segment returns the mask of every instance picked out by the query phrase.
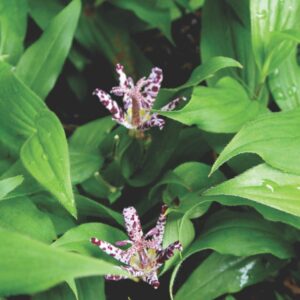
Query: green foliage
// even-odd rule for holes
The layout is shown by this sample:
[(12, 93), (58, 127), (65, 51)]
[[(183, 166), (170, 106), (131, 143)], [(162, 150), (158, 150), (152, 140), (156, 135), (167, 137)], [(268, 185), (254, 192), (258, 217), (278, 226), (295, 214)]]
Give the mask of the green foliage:
[[(300, 83), (299, 78), (300, 2), (296, 0), (169, 0), (165, 1), (115, 0), (1, 0), (0, 8), (0, 298), (26, 294), (32, 300), (62, 299), (73, 300), (106, 299), (112, 288), (105, 285), (104, 274), (130, 276), (118, 262), (90, 242), (91, 236), (112, 243), (128, 239), (124, 229), (123, 207), (135, 206), (141, 215), (145, 234), (156, 222), (156, 215), (163, 202), (168, 205), (166, 226), (163, 239), (163, 248), (178, 240), (183, 244), (183, 252), (177, 251), (159, 270), (158, 275), (165, 277), (160, 287), (164, 296), (169, 288), (170, 299), (241, 299), (236, 293), (258, 283), (272, 282), (275, 288), (271, 295), (277, 299), (289, 299), (284, 290), (275, 290), (282, 284), (280, 272), (298, 280), (295, 269), (300, 260), (296, 252), (300, 236), (300, 134)], [(101, 110), (93, 112), (97, 100), (91, 96), (93, 89), (100, 88), (108, 92), (116, 83), (111, 74), (116, 63), (123, 64), (128, 75), (136, 82), (158, 63), (168, 79), (163, 83), (151, 113), (161, 115), (166, 124), (162, 130), (155, 128), (142, 132), (123, 127)], [(181, 74), (177, 73), (177, 58), (181, 56), (180, 39), (176, 35), (177, 25), (181, 28), (181, 34), (194, 42), (201, 61), (198, 65), (186, 59)], [(200, 36), (193, 36), (185, 33), (194, 22), (185, 27), (182, 21), (197, 17)], [(167, 111), (161, 108), (176, 97), (186, 97), (174, 111)], [(131, 286), (124, 283), (123, 297), (141, 298)], [(172, 66), (166, 61), (175, 53)]]

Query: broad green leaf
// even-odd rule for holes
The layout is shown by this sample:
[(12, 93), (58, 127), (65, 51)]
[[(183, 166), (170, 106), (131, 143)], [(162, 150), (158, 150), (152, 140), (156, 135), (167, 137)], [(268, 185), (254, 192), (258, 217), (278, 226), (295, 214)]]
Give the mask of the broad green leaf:
[(64, 8), (60, 0), (45, 0), (42, 2), (38, 0), (28, 0), (29, 6), (30, 11), (29, 12), (34, 21), (36, 22), (38, 26), (44, 29), (48, 26), (52, 19)]
[(262, 215), (265, 219), (276, 222), (281, 222), (292, 226), (300, 230), (300, 218), (297, 216), (273, 208), (269, 206), (258, 203), (248, 199), (234, 196), (205, 196), (211, 198), (216, 198), (213, 200), (223, 205), (230, 206), (241, 206), (245, 205), (253, 208)]
[(72, 183), (80, 183), (92, 176), (95, 172), (99, 170), (103, 162), (103, 158), (99, 151), (99, 147), (104, 139), (105, 139), (115, 125), (115, 121), (112, 121), (111, 117), (106, 117), (89, 123), (79, 127), (76, 130), (69, 140), (70, 151), (71, 171)]
[[(102, 251), (97, 247), (90, 242), (91, 237), (96, 237), (102, 240), (107, 241), (113, 244), (117, 241), (124, 240), (127, 238), (126, 234), (122, 231), (111, 226), (105, 224), (99, 223), (85, 223), (87, 224), (82, 224), (69, 230), (65, 234), (52, 244), (53, 247), (57, 247), (65, 249), (69, 251), (75, 251), (87, 255), (103, 257), (106, 261), (109, 257)], [(113, 262), (117, 263), (114, 259)]]
[(55, 17), (48, 25), (40, 39), (27, 49), (18, 63), (16, 71), (20, 78), (29, 86), (44, 100), (53, 87), (60, 73), (66, 58), (69, 52), (78, 21), (81, 9), (81, 0), (73, 0), (70, 4)]
[(76, 280), (75, 287), (78, 295), (77, 299), (67, 284), (64, 283), (49, 290), (35, 295), (32, 298), (32, 300), (88, 300), (92, 300), (96, 299), (103, 300), (105, 299), (104, 286), (104, 279), (100, 277), (89, 277), (85, 278), (81, 278)]
[(236, 256), (221, 255), (217, 253), (213, 253), (197, 267), (180, 288), (175, 297), (175, 300), (192, 299), (199, 299), (212, 300), (223, 294), (237, 292), (248, 286), (264, 280), (278, 270), (285, 263), (270, 256), (234, 257)]
[(245, 212), (233, 212), (224, 210), (216, 213), (209, 217), (200, 235), (189, 248), (185, 257), (202, 250), (211, 249), (223, 254), (229, 254), (237, 256), (249, 256), (257, 254), (271, 254), (281, 259), (287, 259), (294, 256), (293, 244), (296, 240), (296, 230), (291, 230), (291, 228), (278, 223), (269, 222), (263, 219), (257, 214)]
[(212, 78), (207, 79), (209, 85), (213, 85), (221, 78), (225, 76), (230, 76), (237, 79), (241, 78), (248, 87), (249, 95), (253, 96), (259, 76), (255, 63), (251, 47), (248, 46), (251, 42), (250, 21), (249, 5), (248, 0), (240, 1), (235, 1), (238, 3), (233, 3), (233, 1), (214, 0), (206, 1), (206, 2), (203, 8), (201, 41), (200, 43), (201, 51), (201, 58), (204, 64), (215, 57), (220, 55), (233, 58), (240, 62), (245, 67), (242, 69), (233, 69), (231, 68), (222, 70)]
[[(136, 152), (136, 148), (132, 148), (122, 159), (124, 161), (130, 157), (136, 165), (136, 170), (131, 176), (126, 178), (130, 186), (139, 187), (144, 186), (150, 183), (157, 178), (164, 167), (174, 152), (174, 148), (177, 143), (178, 139), (178, 131), (180, 130), (180, 126), (174, 123), (169, 121), (162, 131), (157, 130), (153, 132), (151, 144), (147, 148), (145, 155), (141, 161), (137, 161), (138, 153)], [(164, 139), (164, 143), (160, 142)], [(124, 175), (124, 169), (123, 172)]]
[(92, 176), (95, 172), (97, 172), (103, 163), (103, 158), (98, 154), (86, 153), (79, 151), (73, 150), (75, 149), (70, 148), (69, 154), (70, 156), (71, 174), (72, 184), (77, 184), (82, 182), (86, 180)]
[(79, 218), (81, 218), (85, 216), (90, 217), (92, 216), (101, 218), (112, 219), (119, 224), (123, 226), (124, 223), (122, 214), (121, 214), (106, 206), (102, 204), (83, 196), (78, 194), (75, 195), (75, 196), (79, 214)]
[(26, 141), (21, 150), (21, 158), (22, 162), (26, 168), (37, 181), (44, 187), (74, 216), (76, 216), (76, 209), (71, 185), (69, 159), (68, 154), (68, 147), (64, 131), (59, 120), (53, 113), (44, 111), (44, 113), (39, 115), (36, 120), (36, 132)]
[(172, 208), (172, 210), (182, 213), (186, 213), (189, 218), (196, 218), (203, 214), (205, 207), (209, 207), (210, 204), (204, 204), (200, 207), (196, 208), (198, 206), (199, 198), (201, 198), (200, 193), (204, 190), (224, 180), (224, 177), (220, 171), (215, 177), (208, 177), (210, 166), (197, 162), (187, 162), (180, 165), (171, 172), (169, 172), (151, 189), (148, 197), (150, 202), (156, 203), (161, 197), (160, 193), (163, 192), (163, 199), (165, 203), (172, 205), (173, 200), (177, 199), (179, 203), (179, 207)]
[(34, 300), (53, 300), (51, 299), (60, 300), (79, 300), (77, 299), (76, 299), (74, 294), (70, 288), (66, 283), (63, 283), (59, 285), (46, 291), (33, 295), (31, 299)]
[(165, 91), (170, 92), (174, 92), (178, 91), (182, 89), (193, 87), (197, 85), (203, 81), (209, 78), (214, 77), (215, 73), (223, 69), (230, 68), (228, 67), (233, 67), (242, 68), (243, 66), (237, 61), (231, 58), (227, 57), (220, 56), (216, 56), (209, 59), (205, 62), (194, 69), (188, 80), (184, 84), (179, 86), (175, 88), (168, 89), (164, 89)]
[(12, 191), (3, 198), (4, 199), (8, 199), (17, 197), (28, 196), (41, 191), (43, 189), (39, 183), (35, 180), (25, 168), (20, 160), (17, 160), (11, 167), (4, 172), (0, 178), (1, 179), (7, 179), (11, 177), (22, 176), (23, 178), (23, 182)]
[(144, 56), (130, 36), (129, 25), (133, 21), (133, 28), (136, 30), (138, 26), (137, 20), (133, 20), (133, 15), (121, 10), (114, 10), (104, 7), (91, 14), (88, 13), (82, 14), (75, 37), (78, 42), (88, 51), (98, 55), (100, 51), (112, 64), (121, 63), (125, 66), (126, 70), (133, 78), (145, 75), (145, 71), (150, 69), (151, 66), (149, 62)]
[[(81, 185), (84, 190), (90, 195), (92, 195), (97, 198), (101, 198), (108, 199), (109, 203), (113, 203), (118, 199), (120, 198), (122, 189), (124, 187), (120, 186), (115, 186), (109, 182), (104, 177), (101, 173), (97, 171), (87, 180), (82, 183)], [(120, 172), (119, 168), (115, 169), (116, 168), (112, 167), (111, 170), (108, 170), (110, 174), (115, 176), (116, 177), (120, 176), (119, 173)], [(115, 164), (110, 164), (109, 167), (111, 166), (115, 166)]]
[(5, 228), (9, 230), (14, 231), (33, 238), (50, 244), (56, 237), (55, 231), (52, 223), (49, 217), (39, 210), (29, 198), (23, 197), (15, 198), (8, 201), (0, 202), (0, 227)]
[[(253, 121), (246, 124), (235, 136), (225, 148), (213, 165), (211, 173), (217, 169), (228, 160), (237, 155), (243, 153), (256, 153), (266, 162), (272, 166), (281, 170), (297, 174), (300, 174), (300, 158), (298, 154), (298, 150), (300, 146), (300, 141), (298, 131), (300, 124), (300, 109), (294, 109), (296, 110), (286, 112), (272, 113), (259, 116)], [(276, 130), (274, 130), (274, 124), (276, 124)]]
[(74, 278), (98, 275), (113, 274), (126, 275), (126, 272), (107, 262), (77, 254), (67, 252), (44, 244), (21, 235), (4, 229), (0, 229), (0, 237), (2, 244), (0, 251), (1, 260), (0, 263), (0, 295), (3, 296), (21, 294), (29, 294), (41, 291), (51, 287), (70, 278)]
[(30, 197), (31, 199), (41, 211), (49, 217), (54, 225), (56, 233), (59, 236), (63, 234), (68, 230), (76, 226), (75, 220), (69, 213), (51, 194), (47, 193), (41, 193), (41, 192)]
[(269, 83), (272, 94), (278, 106), (283, 110), (291, 110), (300, 106), (300, 92), (299, 88), (300, 84), (300, 70), (299, 66), (297, 62), (296, 51), (296, 46), (294, 49), (276, 69), (270, 74), (269, 79)]
[(214, 174), (217, 176), (209, 178), (208, 176), (210, 167), (208, 165), (198, 162), (187, 162), (178, 166), (174, 169), (174, 173), (178, 176), (184, 181), (185, 185), (189, 186), (189, 192), (198, 192), (204, 189), (214, 185), (225, 179), (225, 178), (221, 172)]
[(0, 5), (0, 55), (8, 55), (8, 62), (12, 64), (16, 64), (23, 51), (23, 44), (25, 37), (27, 25), (27, 13), (28, 9), (27, 0), (1, 0)]
[(170, 41), (172, 41), (171, 32), (171, 13), (168, 7), (163, 7), (159, 2), (155, 1), (146, 1), (142, 2), (138, 0), (129, 0), (125, 1), (119, 0), (110, 0), (111, 3), (123, 9), (127, 9), (133, 11), (139, 18), (152, 26), (159, 28)]
[(198, 87), (194, 89), (191, 100), (189, 102), (185, 107), (180, 110), (167, 112), (160, 112), (160, 114), (180, 122), (187, 125), (196, 125), (200, 128), (206, 131), (221, 133), (226, 133), (237, 132), (243, 125), (245, 123), (255, 118), (257, 115), (266, 111), (258, 102), (250, 100), (244, 88), (236, 81), (229, 77), (227, 77), (220, 80), (215, 87)]
[(300, 188), (299, 184), (300, 176), (282, 172), (271, 167), (266, 164), (261, 164), (247, 171), (208, 190), (204, 195), (229, 195), (243, 197), (256, 202), (287, 213), (300, 217)]
[(256, 214), (250, 213), (232, 212), (223, 210), (216, 213), (209, 218), (206, 222), (204, 228), (201, 232), (200, 236), (196, 239), (185, 253), (182, 261), (177, 265), (172, 274), (170, 285), (170, 291), (172, 292), (173, 286), (176, 276), (181, 264), (192, 255), (198, 252), (209, 249), (225, 255), (232, 255), (244, 257), (259, 254), (272, 254), (282, 259), (288, 259), (295, 255), (292, 244), (297, 238), (296, 233), (285, 226), (279, 224), (267, 222)]
[(194, 193), (188, 193), (183, 197), (182, 197), (178, 207), (173, 207), (169, 209), (173, 211), (184, 214), (190, 218), (199, 217), (203, 215), (211, 205), (214, 201), (225, 206), (249, 206), (253, 208), (262, 215), (265, 219), (276, 222), (280, 222), (288, 224), (298, 229), (300, 228), (300, 219), (299, 217), (271, 207), (248, 199), (235, 196), (222, 195), (212, 196), (202, 196), (198, 194)]
[[(169, 213), (165, 229), (164, 237), (163, 242), (163, 248), (166, 248), (170, 244), (178, 240), (180, 241), (183, 247), (183, 252), (187, 249), (192, 242), (195, 236), (195, 231), (193, 223), (186, 217), (179, 214), (173, 213)], [(181, 255), (180, 251), (176, 251), (173, 257), (167, 261), (166, 261), (164, 265), (161, 273), (165, 272), (173, 266), (180, 259)]]
[(104, 139), (110, 132), (115, 125), (117, 124), (112, 120), (110, 116), (108, 116), (88, 123), (81, 126), (76, 129), (69, 140), (70, 148), (73, 148), (77, 150), (81, 150), (85, 153), (96, 153), (100, 145)]
[(169, 163), (170, 166), (176, 166), (183, 163), (187, 161), (200, 161), (204, 156), (204, 155), (210, 151), (210, 148), (204, 137), (203, 133), (198, 128), (194, 127), (188, 127), (180, 129), (180, 131), (175, 153), (173, 153)]
[(104, 279), (105, 278), (97, 277), (90, 277), (86, 278), (76, 279), (76, 284), (78, 292), (79, 300), (93, 300), (97, 299), (101, 300), (105, 300)]
[(46, 109), (45, 104), (15, 76), (11, 67), (3, 62), (0, 61), (0, 76), (1, 80), (0, 87), (0, 141), (15, 153), (18, 153), (19, 149), (26, 139), (34, 133), (35, 129), (35, 118), (41, 111)]
[(6, 199), (5, 198), (6, 196), (17, 187), (22, 184), (23, 180), (24, 180), (23, 176), (14, 176), (16, 177), (11, 177), (9, 178), (0, 180), (0, 200)]
[(255, 58), (258, 66), (261, 70), (262, 74), (260, 75), (264, 78), (272, 71), (282, 63), (286, 56), (290, 54), (295, 46), (295, 43), (289, 40), (282, 40), (279, 44), (277, 40), (276, 48), (274, 46), (274, 38), (276, 39), (275, 33), (284, 31), (288, 29), (294, 29), (298, 30), (299, 26), (299, 21), (300, 3), (296, 0), (289, 0), (285, 1), (279, 0), (267, 0), (263, 1), (257, 0), (251, 0), (250, 3), (251, 25), (252, 37), (252, 45)]

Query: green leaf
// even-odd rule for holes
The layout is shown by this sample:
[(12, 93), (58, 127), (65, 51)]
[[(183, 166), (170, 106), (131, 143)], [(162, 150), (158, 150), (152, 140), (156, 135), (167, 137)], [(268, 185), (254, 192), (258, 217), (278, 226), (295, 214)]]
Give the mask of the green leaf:
[(77, 128), (73, 135), (71, 137), (69, 141), (70, 150), (71, 172), (72, 182), (75, 184), (80, 183), (88, 179), (93, 174), (100, 169), (104, 159), (100, 153), (99, 147), (103, 141), (107, 136), (115, 125), (115, 121), (112, 121), (111, 117), (106, 117), (91, 122)]
[(242, 197), (252, 200), (256, 202), (299, 217), (300, 215), (300, 189), (299, 184), (300, 176), (292, 174), (284, 173), (265, 164), (261, 164), (247, 171), (208, 190), (204, 195), (230, 195)]
[[(272, 166), (281, 170), (297, 174), (300, 174), (300, 159), (298, 151), (300, 145), (300, 141), (298, 131), (300, 124), (300, 109), (294, 109), (296, 110), (286, 112), (272, 113), (259, 116), (253, 121), (245, 125), (235, 136), (225, 148), (213, 165), (211, 173), (212, 173), (228, 160), (237, 155), (243, 153), (256, 153), (265, 161)], [(274, 124), (276, 124), (276, 130), (274, 130)]]
[(129, 28), (129, 24), (133, 22), (133, 27), (136, 31), (141, 24), (134, 19), (132, 14), (128, 14), (128, 12), (120, 10), (112, 10), (110, 6), (106, 8), (104, 6), (90, 14), (82, 14), (77, 31), (75, 36), (77, 41), (88, 51), (96, 55), (100, 52), (113, 64), (120, 63), (124, 64), (126, 71), (134, 77), (143, 76), (145, 71), (150, 69), (151, 66), (149, 62), (144, 56), (130, 36)]
[(269, 79), (269, 84), (272, 94), (277, 105), (283, 110), (290, 110), (296, 108), (300, 106), (300, 93), (299, 89), (300, 83), (300, 70), (299, 66), (297, 62), (296, 51), (296, 46), (289, 56), (287, 56), (283, 62), (270, 74)]
[[(208, 201), (212, 200), (224, 205), (229, 206), (235, 206), (246, 205), (252, 207), (264, 217), (265, 219), (276, 222), (280, 222), (288, 224), (300, 230), (300, 219), (299, 217), (271, 207), (248, 199), (234, 196), (205, 196), (206, 200), (204, 200), (204, 205), (207, 199)], [(214, 199), (208, 199), (212, 197)]]
[(243, 66), (237, 61), (231, 58), (227, 57), (220, 56), (216, 56), (209, 59), (205, 62), (194, 69), (192, 73), (186, 83), (175, 88), (170, 89), (166, 89), (164, 90), (171, 91), (178, 91), (182, 89), (193, 87), (197, 85), (203, 81), (209, 78), (214, 77), (215, 73), (223, 69), (225, 69), (231, 67), (243, 68)]
[(74, 294), (70, 288), (66, 283), (64, 283), (44, 292), (33, 295), (31, 299), (34, 300), (50, 300), (54, 299), (59, 300), (79, 300), (75, 298)]
[(44, 187), (76, 218), (76, 209), (71, 184), (68, 151), (68, 147), (64, 131), (59, 120), (52, 112), (45, 112), (37, 117), (36, 121), (37, 131), (26, 141), (21, 150), (21, 158), (22, 162), (26, 168), (37, 181)]
[(229, 133), (238, 131), (243, 125), (245, 123), (255, 118), (259, 114), (266, 111), (257, 101), (251, 101), (243, 87), (236, 81), (229, 77), (227, 77), (220, 80), (215, 87), (198, 87), (194, 89), (191, 100), (189, 102), (185, 107), (180, 110), (167, 112), (158, 112), (162, 115), (180, 122), (187, 125), (196, 125), (200, 128), (207, 131), (221, 133)]
[(85, 216), (90, 217), (92, 216), (101, 218), (112, 219), (119, 224), (123, 226), (124, 223), (122, 214), (121, 214), (102, 204), (83, 196), (78, 194), (75, 195), (75, 196), (79, 214), (79, 218), (81, 218)]
[(50, 244), (56, 237), (54, 227), (49, 217), (40, 211), (29, 198), (23, 197), (15, 198), (8, 201), (0, 202), (0, 227), (3, 228), (20, 233), (33, 238)]
[[(81, 300), (93, 300), (98, 299), (105, 300), (104, 279), (105, 278), (97, 277), (91, 277), (87, 278), (76, 279), (76, 284), (78, 292), (78, 299)], [(66, 299), (61, 299), (64, 300)]]
[(271, 223), (263, 219), (256, 214), (250, 213), (221, 210), (213, 215), (205, 222), (205, 226), (200, 235), (192, 244), (184, 254), (183, 260), (177, 265), (172, 274), (170, 285), (170, 291), (172, 292), (173, 286), (178, 270), (183, 262), (192, 255), (198, 252), (209, 249), (214, 250), (222, 254), (227, 254), (244, 257), (259, 254), (271, 254), (282, 259), (287, 259), (294, 256), (294, 252), (292, 244), (296, 240), (297, 236), (296, 231), (290, 231), (290, 228), (277, 223)]
[(223, 294), (237, 292), (245, 287), (256, 283), (262, 281), (283, 266), (283, 262), (270, 256), (261, 256), (243, 257), (227, 256), (213, 253), (200, 265), (198, 266), (181, 287), (175, 296), (175, 300), (192, 299), (199, 299), (212, 300)]
[(14, 176), (20, 176), (20, 174), (23, 178), (23, 181), (21, 185), (17, 186), (16, 188), (3, 198), (4, 199), (8, 199), (17, 197), (28, 196), (41, 191), (43, 189), (25, 168), (20, 160), (17, 160), (11, 167), (4, 172), (0, 178), (1, 179), (7, 179)]
[[(183, 252), (187, 249), (192, 242), (195, 236), (195, 231), (193, 223), (186, 217), (176, 213), (169, 213), (167, 221), (163, 241), (163, 248), (166, 248), (170, 244), (178, 240), (180, 241), (183, 247)], [(181, 256), (180, 252), (176, 251), (171, 259), (166, 261), (161, 272), (162, 274), (168, 270), (178, 262)]]
[[(106, 254), (97, 247), (90, 242), (91, 237), (96, 237), (102, 240), (107, 241), (113, 244), (117, 241), (124, 240), (127, 238), (126, 234), (122, 231), (111, 226), (105, 224), (99, 223), (85, 223), (87, 224), (82, 224), (69, 230), (65, 234), (52, 244), (53, 247), (57, 247), (65, 249), (69, 251), (75, 251), (87, 255), (95, 256), (104, 258), (106, 260), (110, 257)], [(112, 262), (116, 263), (116, 260), (112, 260)]]
[(201, 48), (201, 58), (204, 63), (216, 56), (220, 55), (230, 57), (237, 60), (245, 67), (241, 69), (226, 68), (217, 73), (214, 77), (207, 79), (208, 85), (213, 85), (221, 78), (225, 76), (230, 76), (236, 79), (243, 81), (250, 96), (252, 99), (255, 95), (260, 75), (254, 59), (253, 51), (249, 46), (251, 43), (250, 16), (249, 7), (249, 1), (234, 1), (212, 0), (205, 3), (202, 14), (202, 30), (200, 46)]
[(103, 158), (98, 154), (99, 155), (95, 154), (86, 153), (79, 151), (79, 152), (70, 148), (69, 155), (70, 153), (71, 174), (72, 184), (76, 184), (81, 183), (89, 178), (96, 172), (97, 172), (102, 165), (103, 163)]
[(48, 216), (51, 220), (55, 228), (56, 234), (59, 236), (63, 234), (68, 230), (76, 226), (75, 220), (69, 213), (51, 194), (47, 193), (42, 193), (40, 192), (35, 195), (30, 197), (31, 199), (42, 212)]
[(27, 11), (28, 9), (27, 0), (4, 0), (0, 2), (0, 55), (8, 55), (8, 62), (12, 64), (16, 64), (23, 51), (23, 44), (26, 32), (27, 24)]
[[(115, 186), (113, 185), (104, 178), (101, 173), (97, 171), (87, 180), (82, 183), (82, 188), (90, 195), (92, 195), (97, 198), (101, 198), (108, 199), (109, 203), (111, 204), (115, 202), (121, 196), (122, 186)], [(119, 168), (115, 169), (116, 164), (111, 164), (108, 166), (114, 166), (109, 170), (108, 170), (111, 175), (115, 176), (115, 178), (120, 176), (120, 172)]]
[(49, 290), (35, 295), (32, 298), (32, 300), (54, 300), (52, 299), (59, 300), (89, 300), (98, 299), (105, 300), (104, 285), (104, 279), (100, 277), (90, 277), (86, 278), (81, 278), (76, 280), (76, 283), (74, 282), (77, 293), (77, 298), (65, 282), (64, 283)]
[(207, 249), (211, 249), (223, 254), (229, 254), (237, 256), (249, 256), (257, 254), (271, 254), (281, 259), (288, 259), (295, 255), (292, 244), (296, 239), (295, 231), (288, 227), (281, 224), (266, 221), (256, 214), (245, 212), (234, 212), (222, 210), (211, 216), (206, 222), (202, 232), (198, 239), (195, 240), (188, 250), (188, 256), (201, 250)]
[(46, 109), (46, 105), (14, 75), (11, 67), (5, 63), (0, 61), (0, 76), (1, 80), (0, 87), (0, 139), (4, 145), (6, 145), (9, 149), (15, 153), (18, 153), (21, 146), (27, 138), (33, 134), (35, 130), (35, 118), (41, 111)]
[(8, 194), (15, 189), (22, 183), (24, 179), (23, 176), (14, 176), (16, 177), (12, 177), (5, 179), (0, 180), (0, 200), (3, 200), (6, 196)]
[(29, 294), (41, 291), (51, 287), (70, 278), (84, 277), (97, 275), (114, 274), (126, 275), (126, 272), (118, 268), (111, 264), (104, 261), (68, 252), (46, 245), (13, 232), (4, 229), (0, 229), (0, 237), (2, 244), (0, 251), (1, 260), (0, 263), (0, 295), (5, 296), (19, 294)]
[[(144, 186), (150, 183), (157, 178), (164, 167), (174, 152), (178, 139), (178, 131), (180, 130), (180, 126), (172, 122), (168, 122), (162, 131), (155, 130), (152, 135), (152, 140), (150, 146), (148, 147), (144, 157), (143, 156), (142, 163), (137, 160), (137, 147), (130, 149), (131, 151), (122, 157), (123, 161), (127, 160), (127, 163), (135, 164), (138, 162), (137, 168), (133, 174), (129, 174), (132, 176), (126, 178), (130, 186), (139, 187)], [(130, 157), (132, 161), (128, 161), (128, 157)], [(160, 142), (164, 139), (164, 143)], [(124, 175), (124, 169), (123, 172)]]
[(96, 153), (100, 145), (110, 132), (115, 125), (117, 124), (112, 120), (110, 116), (107, 117), (101, 118), (83, 125), (77, 128), (69, 140), (70, 147), (77, 150), (81, 150), (85, 153)]
[[(252, 39), (252, 45), (255, 58), (258, 66), (262, 73), (262, 78), (264, 78), (272, 71), (282, 63), (286, 56), (290, 54), (296, 44), (289, 40), (282, 40), (279, 44), (274, 33), (282, 32), (288, 29), (293, 29), (298, 30), (299, 22), (300, 3), (296, 0), (289, 0), (285, 1), (277, 0), (268, 0), (264, 1), (252, 0), (250, 2), (251, 23)], [(274, 45), (274, 38), (277, 43), (275, 48)]]
[(27, 49), (21, 58), (17, 66), (16, 72), (24, 81), (34, 91), (44, 100), (53, 87), (60, 73), (71, 46), (81, 10), (81, 0), (73, 0), (70, 4), (57, 15), (48, 25), (40, 39)]
[(111, 3), (123, 9), (127, 9), (133, 11), (140, 19), (153, 26), (159, 28), (170, 41), (172, 41), (171, 32), (171, 13), (168, 7), (163, 7), (163, 5), (159, 5), (159, 2), (153, 1), (148, 1), (142, 2), (138, 0), (129, 0), (125, 1), (119, 0), (110, 0)]

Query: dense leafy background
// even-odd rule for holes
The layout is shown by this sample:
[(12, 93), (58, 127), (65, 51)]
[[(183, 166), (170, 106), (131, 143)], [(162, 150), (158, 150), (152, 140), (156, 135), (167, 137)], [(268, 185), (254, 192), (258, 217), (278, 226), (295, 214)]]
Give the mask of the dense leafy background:
[[(296, 0), (169, 0), (165, 1), (115, 0), (0, 0), (0, 295), (1, 299), (68, 299), (72, 300), (113, 299), (141, 299), (146, 294), (153, 299), (201, 299), (205, 300), (264, 299), (286, 300), (299, 298), (300, 162), (300, 77), (298, 53), (300, 38), (300, 2)], [(163, 202), (170, 206), (164, 241), (165, 245), (179, 238), (185, 248), (182, 255), (175, 255), (161, 270), (161, 287), (157, 292), (144, 284), (131, 282), (104, 283), (103, 274), (124, 272), (116, 268), (117, 263), (89, 243), (91, 235), (110, 242), (124, 239), (122, 209), (130, 204), (136, 207), (146, 227), (154, 223)], [(114, 65), (118, 62), (124, 64), (128, 73), (136, 79), (147, 74), (153, 65), (163, 68), (165, 76), (163, 88), (158, 95), (156, 108), (179, 95), (187, 96), (187, 103), (174, 112), (160, 112), (167, 120), (165, 130), (151, 129), (145, 139), (136, 139), (128, 134), (128, 130), (117, 125), (92, 95), (93, 88), (100, 87), (108, 91), (115, 84)]]

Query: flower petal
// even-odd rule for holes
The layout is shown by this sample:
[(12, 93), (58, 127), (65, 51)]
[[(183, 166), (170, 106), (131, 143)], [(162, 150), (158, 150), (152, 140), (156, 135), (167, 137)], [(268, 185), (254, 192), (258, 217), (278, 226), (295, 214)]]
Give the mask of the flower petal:
[(182, 251), (183, 248), (181, 243), (178, 241), (176, 241), (171, 244), (165, 249), (161, 251), (160, 252), (157, 259), (157, 263), (162, 264), (167, 260), (171, 258), (174, 254), (174, 250), (178, 249), (176, 250)]
[(186, 98), (184, 97), (179, 97), (175, 99), (170, 102), (166, 105), (161, 108), (160, 110), (163, 111), (170, 111), (175, 109), (179, 102), (184, 101), (186, 101)]
[(122, 70), (124, 70), (124, 66), (120, 64), (116, 64), (116, 72), (118, 73), (119, 77), (119, 86), (123, 88), (126, 88), (127, 86), (127, 77), (124, 71)]
[(132, 241), (136, 242), (137, 241), (141, 240), (143, 233), (139, 217), (135, 208), (133, 207), (130, 207), (123, 209), (123, 214), (125, 222), (125, 224), (128, 235)]
[(164, 231), (165, 231), (166, 218), (166, 214), (167, 206), (165, 205), (163, 205), (161, 211), (161, 213), (157, 221), (155, 228), (152, 229), (154, 233), (153, 235), (153, 239), (155, 240), (156, 245), (156, 249), (161, 249), (161, 245), (163, 240)]
[(152, 113), (150, 120), (149, 120), (145, 122), (140, 126), (138, 128), (139, 130), (143, 130), (144, 131), (150, 129), (152, 127), (159, 127), (160, 130), (162, 130), (164, 126), (165, 122), (163, 119), (158, 117), (158, 114), (154, 113), (153, 115)]
[(162, 80), (163, 80), (163, 74), (161, 69), (156, 67), (152, 69), (150, 74), (147, 80), (149, 82), (148, 83), (145, 87), (143, 93), (143, 100), (142, 105), (144, 108), (151, 109), (160, 89)]
[(112, 275), (108, 274), (110, 275), (105, 275), (105, 279), (111, 281), (119, 281), (124, 279), (128, 279), (128, 277), (126, 276), (116, 275)]
[(120, 249), (109, 243), (105, 241), (103, 241), (93, 237), (92, 239), (91, 237), (91, 242), (95, 245), (96, 245), (103, 251), (109, 255), (113, 257), (117, 260), (123, 263), (128, 264), (130, 259), (130, 254), (126, 251)]
[(153, 272), (152, 272), (145, 277), (144, 281), (148, 283), (150, 285), (155, 289), (157, 289), (159, 287), (160, 283), (158, 280), (158, 277), (156, 271), (155, 271)]
[(112, 100), (110, 96), (110, 95), (99, 89), (97, 89), (92, 93), (95, 95), (97, 95), (101, 103), (109, 110), (113, 117), (113, 119), (122, 124), (124, 120), (124, 113), (122, 109), (118, 106), (117, 102)]
[(118, 246), (124, 246), (128, 244), (132, 244), (132, 241), (128, 240), (122, 240), (124, 241), (119, 241), (115, 242), (115, 245)]

